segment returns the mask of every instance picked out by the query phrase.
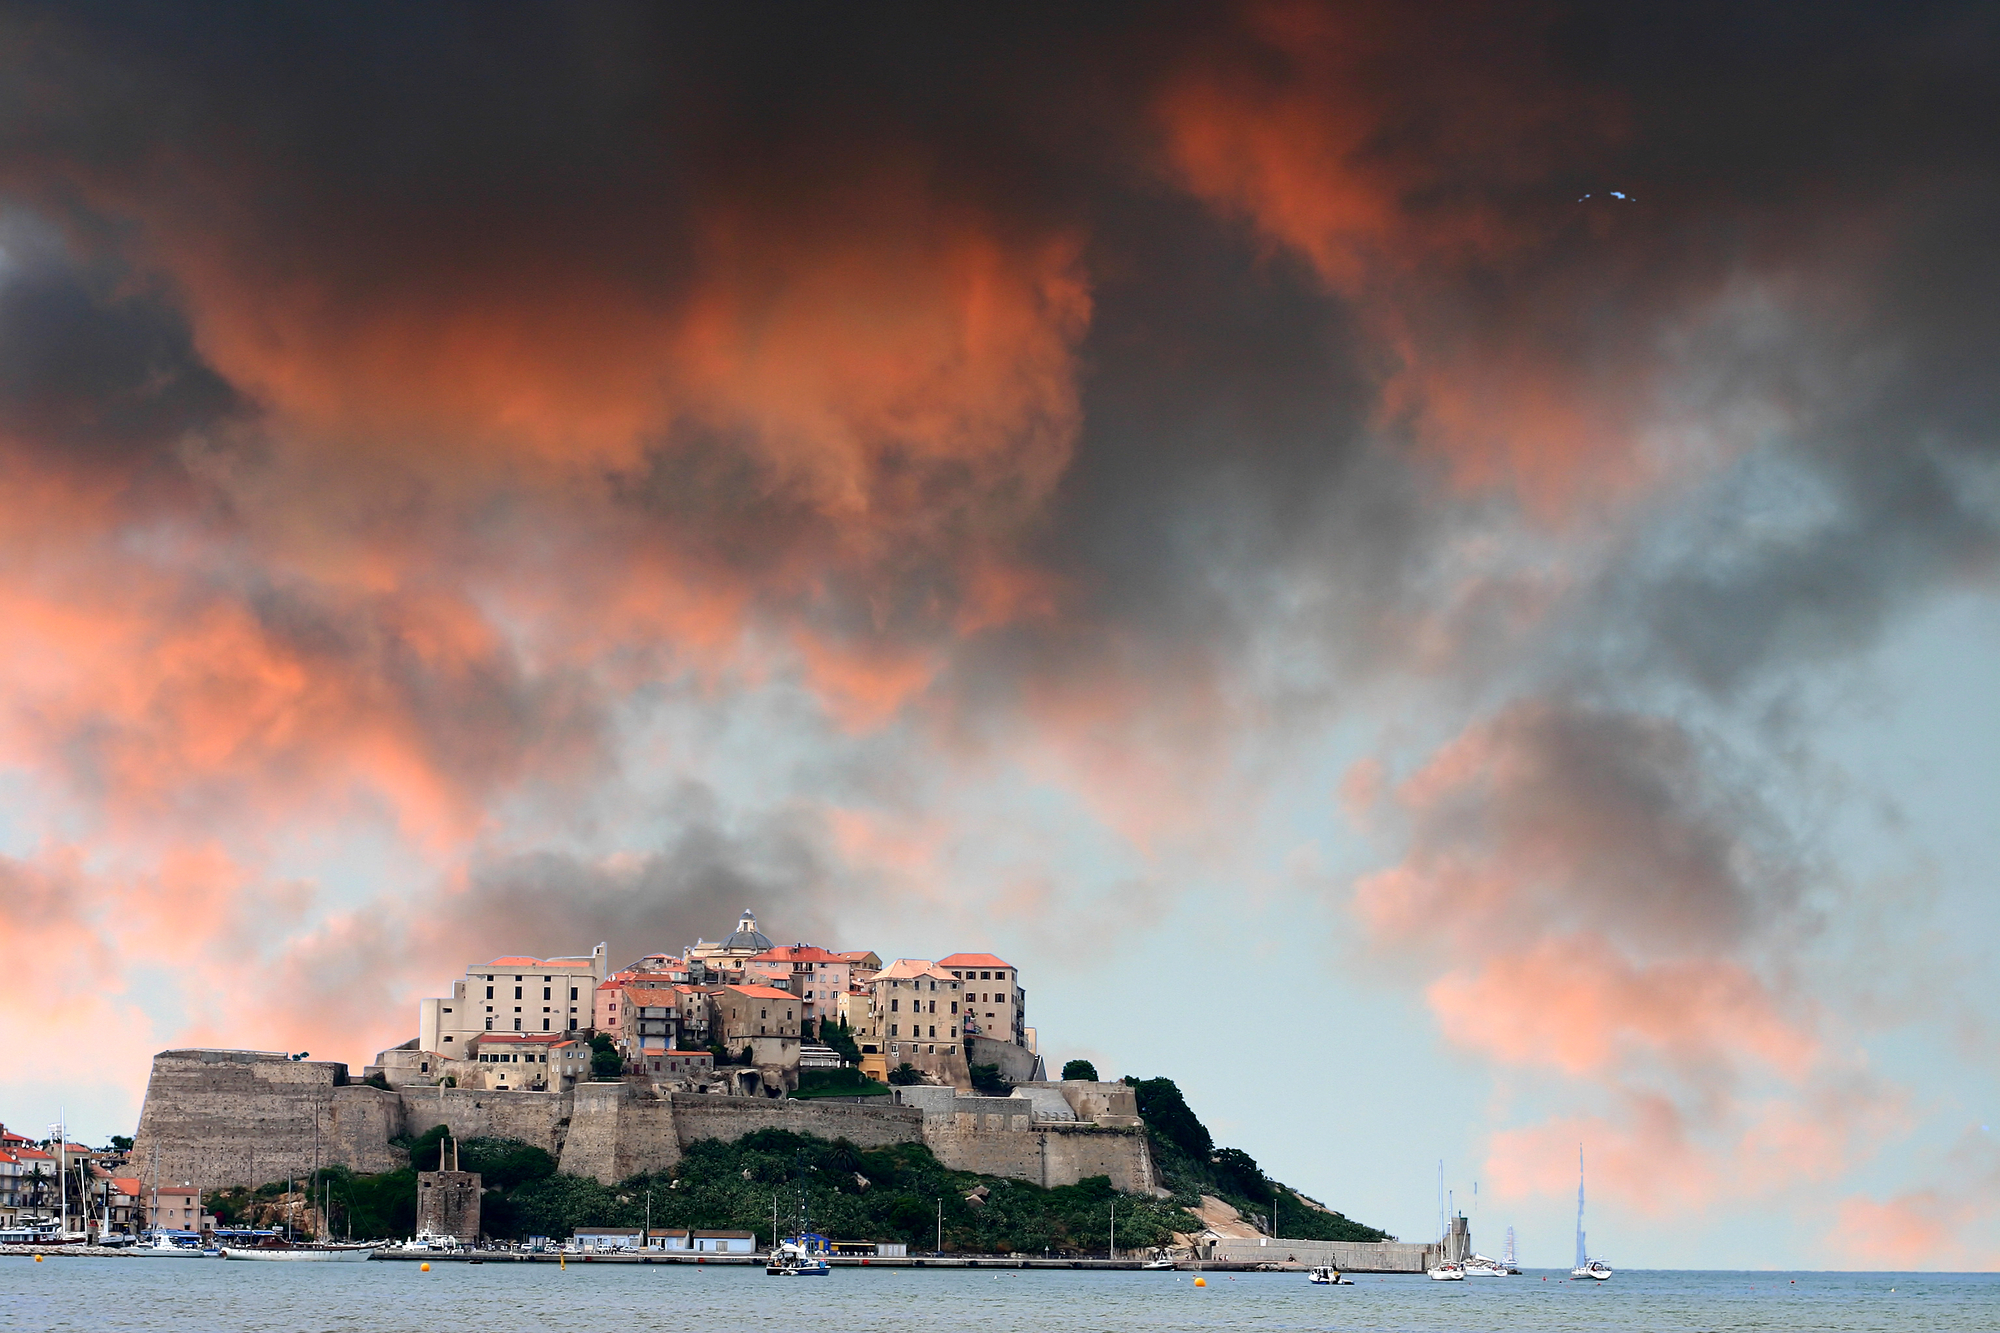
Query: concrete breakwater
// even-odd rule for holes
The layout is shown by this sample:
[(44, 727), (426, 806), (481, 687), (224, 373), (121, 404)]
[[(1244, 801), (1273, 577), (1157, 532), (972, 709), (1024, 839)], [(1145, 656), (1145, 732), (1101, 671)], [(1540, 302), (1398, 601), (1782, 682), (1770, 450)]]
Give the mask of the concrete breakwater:
[(947, 1167), (1057, 1187), (1102, 1174), (1124, 1193), (1160, 1192), (1146, 1136), (1124, 1085), (1099, 1083), (1039, 1084), (1011, 1097), (958, 1097), (949, 1087), (900, 1090), (918, 1095), (886, 1105), (695, 1094), (630, 1079), (547, 1092), (431, 1087), (388, 1090), (352, 1083), (345, 1065), (253, 1051), (182, 1049), (155, 1056), (132, 1158), (163, 1179), (193, 1181), (205, 1188), (248, 1187), (305, 1175), (318, 1163), (374, 1174), (407, 1164), (391, 1141), (444, 1123), (458, 1138), (506, 1137), (542, 1147), (568, 1172), (607, 1182), (674, 1167), (689, 1144), (705, 1139), (733, 1140), (766, 1127), (852, 1142), (864, 1148), (923, 1142)]

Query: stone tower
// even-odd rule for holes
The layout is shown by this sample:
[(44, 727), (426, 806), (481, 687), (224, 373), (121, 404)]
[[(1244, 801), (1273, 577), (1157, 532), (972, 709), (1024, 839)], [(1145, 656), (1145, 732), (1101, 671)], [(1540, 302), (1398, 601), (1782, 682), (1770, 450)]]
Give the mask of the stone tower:
[(459, 1171), (456, 1140), (442, 1139), (439, 1145), (439, 1168), (435, 1171), (421, 1171), (418, 1175), (417, 1222), (419, 1232), (456, 1237), (463, 1244), (471, 1245), (480, 1235), (482, 1182), (479, 1173)]

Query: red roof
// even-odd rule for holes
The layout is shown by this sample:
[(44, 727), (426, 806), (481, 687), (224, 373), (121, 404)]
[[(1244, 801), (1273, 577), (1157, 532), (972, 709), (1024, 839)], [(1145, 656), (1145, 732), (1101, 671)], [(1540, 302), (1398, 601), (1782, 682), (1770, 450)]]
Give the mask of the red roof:
[(817, 946), (807, 945), (774, 947), (745, 961), (752, 962), (833, 962), (842, 961), (841, 957)]
[(990, 954), (981, 954), (961, 953), (938, 960), (938, 966), (949, 968), (1003, 968), (1011, 970), (1012, 965), (997, 957)]
[(142, 1181), (136, 1177), (112, 1177), (112, 1183), (117, 1190), (125, 1195), (134, 1196), (139, 1195), (142, 1189)]
[(754, 998), (792, 1001), (799, 998), (787, 992), (764, 986), (748, 985), (737, 985), (724, 988)]
[(648, 987), (630, 986), (624, 992), (627, 1002), (637, 1007), (675, 1007), (680, 1002), (680, 992), (674, 987)]

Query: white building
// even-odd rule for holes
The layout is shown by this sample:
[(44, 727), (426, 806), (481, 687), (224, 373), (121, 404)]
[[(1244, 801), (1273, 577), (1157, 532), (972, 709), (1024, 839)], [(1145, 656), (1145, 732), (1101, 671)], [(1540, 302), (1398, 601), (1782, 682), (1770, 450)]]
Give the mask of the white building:
[(589, 1030), (596, 988), (607, 976), (607, 946), (601, 942), (589, 955), (547, 958), (505, 956), (467, 967), (465, 980), (454, 982), (451, 997), (420, 1000), (419, 1050), (463, 1059), (470, 1037), (483, 1032), (555, 1033)]

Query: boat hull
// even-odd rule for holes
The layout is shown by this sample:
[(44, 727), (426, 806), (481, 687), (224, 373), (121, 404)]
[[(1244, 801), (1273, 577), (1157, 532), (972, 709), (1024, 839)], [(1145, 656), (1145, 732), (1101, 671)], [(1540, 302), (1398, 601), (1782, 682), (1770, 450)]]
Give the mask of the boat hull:
[(376, 1251), (372, 1248), (352, 1250), (270, 1249), (247, 1249), (225, 1248), (222, 1253), (224, 1259), (237, 1260), (291, 1262), (362, 1262), (371, 1259)]

